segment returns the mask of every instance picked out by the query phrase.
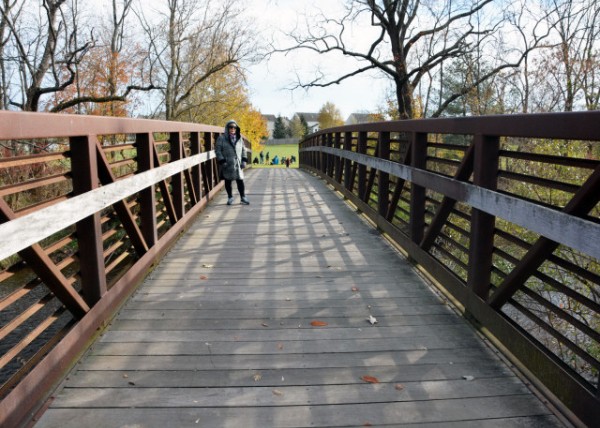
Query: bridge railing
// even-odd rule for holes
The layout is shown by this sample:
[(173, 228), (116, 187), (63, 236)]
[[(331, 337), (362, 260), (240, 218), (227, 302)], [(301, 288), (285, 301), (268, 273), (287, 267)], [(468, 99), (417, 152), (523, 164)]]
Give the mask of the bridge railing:
[(0, 426), (17, 426), (30, 417), (80, 354), (152, 267), (220, 188), (213, 143), (224, 128), (175, 122), (0, 111)]
[(307, 137), (300, 145), (300, 166), (319, 174), (346, 197), (404, 250), (407, 254), (518, 366), (568, 414), (591, 426), (600, 420), (599, 372), (600, 364), (600, 112), (478, 117), (468, 118), (417, 120), (361, 124), (323, 130)]

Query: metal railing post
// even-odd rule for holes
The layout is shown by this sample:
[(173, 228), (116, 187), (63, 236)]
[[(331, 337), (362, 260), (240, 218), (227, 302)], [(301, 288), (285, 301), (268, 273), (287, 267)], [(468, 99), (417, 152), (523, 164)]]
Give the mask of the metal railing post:
[[(183, 217), (185, 211), (184, 202), (183, 174), (180, 172), (173, 175), (170, 183), (171, 187), (172, 199), (177, 219), (179, 219)], [(170, 162), (173, 162), (182, 159), (183, 155), (182, 144), (182, 137), (180, 132), (172, 132), (169, 139), (170, 145), (169, 150), (170, 158)]]
[[(425, 217), (426, 189), (422, 186), (411, 183), (410, 219), (409, 221), (410, 235), (411, 240), (416, 243), (420, 243), (424, 235)], [(427, 150), (427, 141), (428, 133), (412, 133), (411, 160), (411, 166), (415, 168), (426, 170)]]
[[(154, 246), (158, 239), (156, 212), (156, 186), (153, 184), (139, 192), (140, 206), (140, 229), (149, 248)], [(154, 154), (154, 140), (152, 134), (146, 133), (136, 134), (136, 147), (138, 167), (138, 172), (148, 171), (153, 169), (155, 163)]]
[[(380, 170), (378, 173), (378, 211), (379, 215), (386, 217), (388, 211), (389, 201), (389, 174)], [(390, 160), (390, 132), (381, 132), (379, 135), (378, 147), (380, 159), (386, 160)]]
[[(107, 291), (106, 275), (103, 254), (101, 219), (99, 211), (77, 222), (76, 227), (81, 276), (82, 292), (87, 303), (91, 306), (98, 302)], [(73, 192), (74, 196), (81, 195), (100, 187), (99, 180), (96, 140), (95, 136), (70, 137), (71, 164)]]
[[(494, 239), (495, 217), (478, 209), (473, 208), (471, 216), (471, 229), (469, 251), (468, 275), (467, 284), (481, 299), (487, 299), (490, 287), (492, 260), (494, 245)], [(497, 182), (499, 155), (499, 137), (476, 135), (473, 142), (475, 146), (474, 175), (474, 184), (480, 187), (492, 190), (497, 190)]]

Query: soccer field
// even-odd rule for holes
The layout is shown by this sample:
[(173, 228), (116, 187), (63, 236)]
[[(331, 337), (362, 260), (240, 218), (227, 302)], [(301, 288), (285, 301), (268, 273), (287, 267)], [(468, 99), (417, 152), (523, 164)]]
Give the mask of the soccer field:
[[(285, 164), (281, 160), (285, 158), (295, 156), (296, 162), (290, 164), (290, 168), (298, 168), (298, 145), (294, 144), (289, 145), (274, 145), (264, 146), (262, 151), (265, 158), (264, 159), (263, 164), (260, 164), (260, 158), (259, 154), (260, 152), (252, 154), (252, 167), (272, 168), (285, 167)], [(269, 165), (274, 160), (276, 156), (279, 160), (279, 165)], [(269, 156), (269, 164), (266, 163), (267, 152)], [(259, 161), (258, 165), (254, 163), (255, 157)]]

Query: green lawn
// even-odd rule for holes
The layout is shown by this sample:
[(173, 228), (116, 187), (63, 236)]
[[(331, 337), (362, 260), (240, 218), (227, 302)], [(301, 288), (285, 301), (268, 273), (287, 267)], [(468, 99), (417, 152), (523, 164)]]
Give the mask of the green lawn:
[[(264, 164), (260, 164), (260, 158), (259, 153), (253, 153), (253, 156), (251, 162), (253, 162), (255, 157), (258, 158), (259, 164), (252, 164), (252, 167), (272, 168), (283, 167), (286, 165), (281, 163), (281, 159), (287, 157), (295, 156), (296, 162), (290, 164), (290, 168), (298, 168), (298, 145), (292, 144), (290, 145), (274, 145), (264, 146), (263, 153), (265, 157)], [(280, 161), (279, 165), (266, 165), (266, 154), (269, 153), (269, 162), (273, 161), (273, 160), (277, 155)]]

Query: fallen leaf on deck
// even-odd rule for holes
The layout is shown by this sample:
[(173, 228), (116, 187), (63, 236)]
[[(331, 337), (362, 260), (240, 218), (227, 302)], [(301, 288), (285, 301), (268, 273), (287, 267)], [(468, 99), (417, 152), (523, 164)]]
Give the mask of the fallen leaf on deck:
[(317, 327), (321, 327), (329, 325), (327, 324), (329, 323), (322, 321), (316, 320), (311, 322), (311, 326)]
[(283, 396), (284, 395), (282, 391), (276, 389), (272, 391), (273, 395), (279, 396)]
[(469, 381), (471, 381), (475, 379), (474, 376), (468, 375), (464, 375), (466, 376), (462, 376), (463, 379)]
[(210, 264), (203, 264), (202, 267), (207, 268), (211, 268), (215, 266), (211, 264)]
[(260, 324), (264, 327), (268, 327), (268, 325), (269, 324), (265, 323)]
[(399, 391), (400, 391), (404, 389), (404, 386), (401, 384), (395, 384), (395, 389)]
[(284, 347), (283, 343), (278, 343), (277, 347), (279, 351), (280, 350), (283, 350), (284, 348)]
[(376, 324), (377, 323), (378, 323), (377, 319), (371, 315), (370, 315), (368, 319), (366, 320), (372, 325)]
[(127, 383), (130, 384), (128, 385), (135, 386), (135, 383), (131, 381)]
[(123, 377), (124, 378), (128, 378), (128, 375), (127, 374), (123, 374), (122, 378)]
[(355, 286), (354, 288), (353, 286), (351, 290), (354, 292), (358, 292), (359, 290), (359, 288)]
[(365, 375), (361, 377), (361, 381), (362, 380), (368, 383), (379, 383), (379, 381), (376, 377)]
[(262, 379), (262, 375), (257, 373), (253, 377), (254, 381), (257, 382)]
[(203, 275), (201, 275), (200, 278), (202, 280), (207, 280), (208, 278), (207, 276)]

